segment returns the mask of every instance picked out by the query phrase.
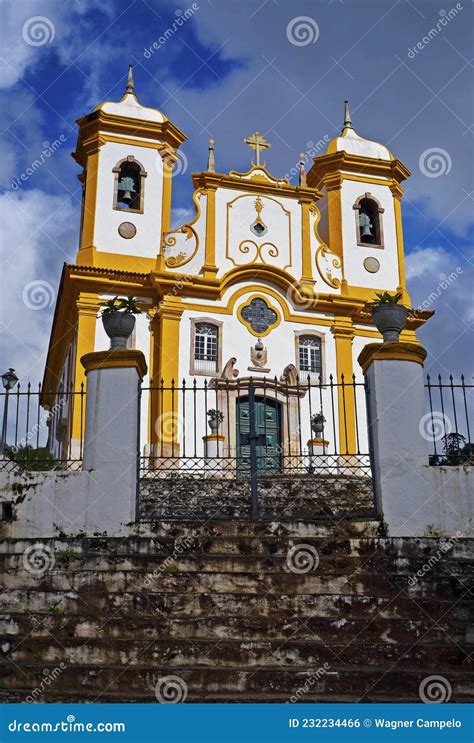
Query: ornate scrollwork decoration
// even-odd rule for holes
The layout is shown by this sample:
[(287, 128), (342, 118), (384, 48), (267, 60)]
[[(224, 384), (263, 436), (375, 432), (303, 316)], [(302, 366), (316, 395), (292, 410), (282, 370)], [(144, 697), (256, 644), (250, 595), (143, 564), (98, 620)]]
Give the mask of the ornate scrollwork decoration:
[[(196, 215), (192, 221), (183, 225), (182, 226), (163, 235), (162, 246), (162, 252), (165, 258), (165, 265), (170, 268), (176, 268), (184, 265), (190, 262), (198, 252), (199, 248), (199, 237), (193, 226), (199, 219), (201, 215), (201, 207), (200, 202), (201, 196), (207, 193), (204, 189), (198, 189), (192, 196), (196, 211)], [(194, 239), (194, 244), (189, 251), (183, 249), (183, 242)], [(177, 253), (173, 254), (171, 252), (178, 244), (181, 248)]]
[(317, 249), (315, 259), (317, 270), (323, 281), (328, 285), (334, 288), (339, 288), (341, 285), (341, 281), (339, 278), (335, 277), (329, 267), (321, 265), (321, 260), (330, 262), (334, 269), (342, 269), (342, 264), (340, 258), (328, 248), (326, 244), (321, 244), (319, 248)]
[(267, 257), (271, 258), (275, 258), (279, 256), (279, 251), (276, 245), (269, 242), (265, 242), (259, 245), (254, 240), (246, 239), (239, 244), (239, 251), (244, 254), (249, 254), (253, 247), (255, 250), (255, 255), (251, 262), (254, 263), (260, 261), (265, 264), (265, 257), (263, 253), (264, 248), (268, 248)]

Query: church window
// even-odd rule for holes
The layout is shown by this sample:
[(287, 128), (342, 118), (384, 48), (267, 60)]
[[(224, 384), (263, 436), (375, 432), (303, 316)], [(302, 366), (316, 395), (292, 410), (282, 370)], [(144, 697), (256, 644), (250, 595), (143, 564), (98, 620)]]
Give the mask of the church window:
[(191, 373), (205, 374), (208, 373), (213, 374), (217, 373), (219, 368), (220, 340), (219, 325), (209, 322), (195, 322), (193, 329), (193, 346), (192, 350), (193, 360), (191, 367)]
[(241, 316), (245, 322), (247, 322), (256, 334), (265, 334), (269, 328), (277, 323), (278, 319), (276, 312), (267, 305), (264, 299), (256, 297), (252, 299), (250, 303), (242, 309)]
[(318, 336), (312, 335), (303, 335), (299, 337), (298, 346), (298, 364), (301, 381), (307, 381), (308, 377), (313, 381), (318, 381), (322, 370), (321, 340)]
[(356, 218), (356, 224), (357, 244), (363, 246), (376, 247), (380, 248), (383, 247), (383, 230), (382, 215), (384, 211), (379, 202), (369, 193), (367, 193), (358, 198), (354, 206)]
[(119, 162), (113, 170), (115, 174), (114, 201), (114, 209), (135, 212), (143, 212), (144, 198), (144, 180), (147, 174), (144, 170), (142, 165), (135, 160), (134, 156), (130, 156)]

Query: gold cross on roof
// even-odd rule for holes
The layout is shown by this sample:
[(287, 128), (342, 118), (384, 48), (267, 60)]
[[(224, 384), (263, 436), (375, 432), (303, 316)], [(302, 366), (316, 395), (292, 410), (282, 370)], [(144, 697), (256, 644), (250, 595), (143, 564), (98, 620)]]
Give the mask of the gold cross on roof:
[(266, 164), (260, 162), (260, 151), (271, 147), (272, 145), (266, 142), (265, 138), (257, 131), (249, 137), (243, 140), (245, 144), (249, 145), (252, 149), (256, 151), (256, 163), (252, 163), (252, 165), (260, 166)]

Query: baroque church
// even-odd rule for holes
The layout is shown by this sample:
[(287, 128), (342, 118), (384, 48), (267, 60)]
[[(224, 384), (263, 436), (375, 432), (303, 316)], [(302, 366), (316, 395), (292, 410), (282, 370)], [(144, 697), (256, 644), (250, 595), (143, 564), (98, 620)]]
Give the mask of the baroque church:
[[(110, 347), (98, 314), (101, 302), (118, 295), (136, 297), (141, 311), (128, 346), (143, 351), (148, 368), (143, 387), (161, 389), (161, 394), (142, 400), (142, 452), (170, 455), (186, 444), (175, 420), (189, 417), (174, 389), (175, 385), (221, 387), (238, 381), (240, 396), (251, 379), (272, 387), (274, 403), (261, 402), (262, 414), (274, 428), (275, 444), (284, 446), (297, 424), (294, 401), (281, 394), (280, 385), (319, 384), (322, 397), (329, 395), (328, 380), (361, 378), (357, 358), (368, 341), (381, 341), (366, 304), (380, 291), (401, 292), (404, 305), (411, 306), (406, 288), (401, 207), (402, 183), (411, 173), (385, 146), (356, 134), (346, 101), (342, 131), (307, 170), (301, 155), (297, 185), (270, 172), (263, 159), (270, 145), (258, 131), (242, 140), (251, 150), (251, 164), (247, 172), (220, 172), (211, 139), (206, 169), (192, 174), (194, 218), (171, 230), (173, 176), (186, 135), (159, 110), (143, 106), (138, 100), (130, 67), (125, 94), (119, 102), (106, 101), (78, 120), (79, 132), (74, 158), (82, 170), (79, 176), (83, 190), (80, 239), (75, 264), (64, 265), (52, 329), (43, 388), (43, 404), (52, 410), (49, 445), (53, 452), (82, 439), (83, 411), (68, 402), (67, 411), (50, 403), (63, 390), (78, 390), (86, 380), (81, 358), (88, 353)], [(340, 415), (333, 433), (340, 451), (354, 451), (356, 434), (353, 408)], [(237, 450), (236, 394), (227, 399), (227, 451)], [(412, 313), (400, 339), (417, 344), (415, 332), (431, 313)], [(205, 411), (200, 411), (200, 435), (206, 432)], [(340, 387), (335, 405), (341, 405)]]

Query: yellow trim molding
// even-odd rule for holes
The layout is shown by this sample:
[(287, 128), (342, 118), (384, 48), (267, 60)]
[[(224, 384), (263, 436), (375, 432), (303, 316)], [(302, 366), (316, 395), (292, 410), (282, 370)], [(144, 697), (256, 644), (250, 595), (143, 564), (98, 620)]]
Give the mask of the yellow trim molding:
[(416, 363), (423, 365), (427, 355), (425, 348), (419, 344), (400, 342), (389, 342), (385, 343), (367, 344), (359, 355), (358, 360), (364, 374), (373, 361), (394, 360), (406, 361)]
[(81, 362), (85, 370), (86, 374), (93, 370), (111, 368), (136, 368), (141, 379), (143, 379), (147, 372), (147, 366), (144, 354), (140, 351), (132, 349), (110, 349), (108, 350), (89, 353), (81, 357)]

